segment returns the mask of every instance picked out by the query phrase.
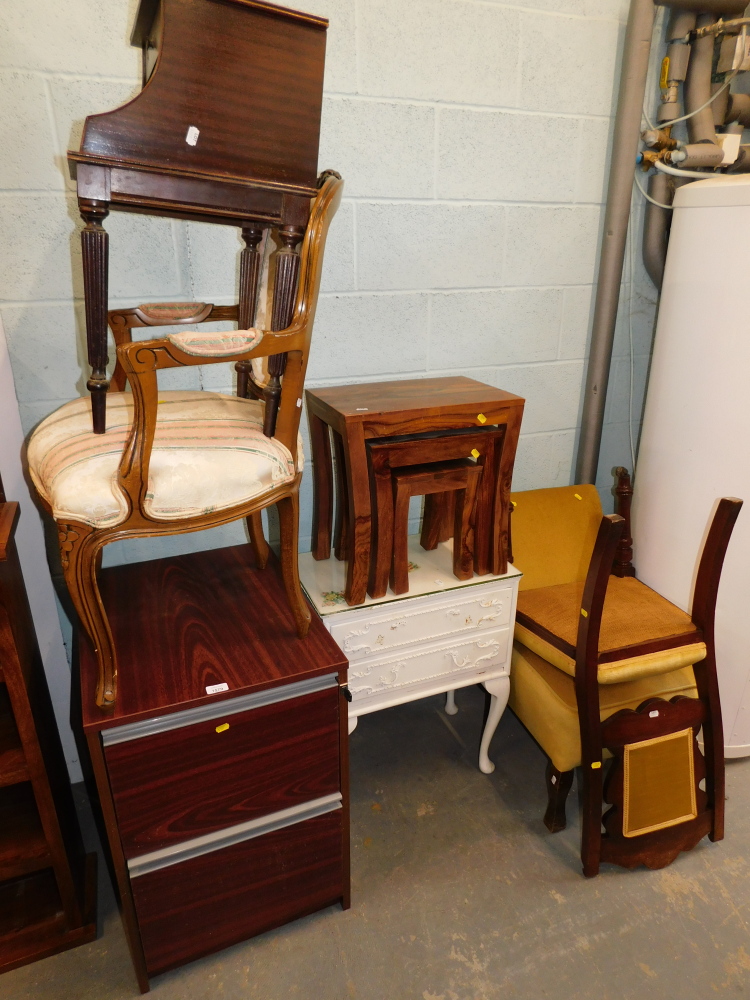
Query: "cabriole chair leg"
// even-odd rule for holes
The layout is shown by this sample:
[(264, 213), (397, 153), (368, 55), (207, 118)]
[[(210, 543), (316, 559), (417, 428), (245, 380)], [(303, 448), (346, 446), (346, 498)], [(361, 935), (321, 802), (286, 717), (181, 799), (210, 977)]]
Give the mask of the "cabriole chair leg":
[(299, 503), (298, 489), (289, 495), (282, 498), (277, 502), (280, 523), (281, 563), (282, 573), (287, 596), (294, 615), (298, 637), (303, 639), (307, 634), (311, 620), (311, 613), (301, 589), (298, 565)]
[(117, 692), (117, 663), (113, 639), (97, 583), (97, 570), (100, 563), (101, 546), (95, 547), (93, 541), (94, 531), (86, 525), (57, 523), (61, 560), (67, 587), (79, 618), (93, 646), (99, 666), (99, 673), (96, 695), (96, 703), (100, 708), (109, 709), (114, 708)]
[(264, 534), (262, 522), (262, 511), (257, 511), (247, 516), (246, 520), (250, 542), (256, 567), (261, 570), (265, 568), (269, 554), (269, 547)]

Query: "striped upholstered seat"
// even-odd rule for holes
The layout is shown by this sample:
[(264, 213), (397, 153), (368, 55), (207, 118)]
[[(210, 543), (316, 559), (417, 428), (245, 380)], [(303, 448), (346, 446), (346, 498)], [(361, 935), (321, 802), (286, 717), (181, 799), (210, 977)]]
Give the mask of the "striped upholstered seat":
[[(288, 449), (276, 439), (262, 435), (263, 407), (258, 401), (218, 393), (195, 391), (164, 391), (159, 393), (158, 420), (151, 460), (145, 509), (150, 517), (167, 521), (232, 508), (291, 480), (302, 467), (302, 444), (298, 445), (297, 469)], [(131, 393), (109, 393), (107, 405), (107, 431), (99, 436), (91, 430), (91, 405), (88, 397), (67, 403), (44, 420), (32, 435), (28, 450), (29, 469), (37, 490), (51, 506), (55, 519), (81, 521), (98, 528), (115, 526), (127, 518), (128, 504), (117, 483), (118, 467), (132, 422), (133, 408)]]

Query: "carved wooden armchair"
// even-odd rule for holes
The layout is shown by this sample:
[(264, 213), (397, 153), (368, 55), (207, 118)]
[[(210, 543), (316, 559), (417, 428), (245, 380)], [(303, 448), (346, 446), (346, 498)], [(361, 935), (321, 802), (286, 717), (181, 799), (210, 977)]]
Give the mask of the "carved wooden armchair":
[[(298, 435), (305, 374), (320, 283), (324, 247), (328, 229), (341, 199), (343, 183), (338, 175), (324, 175), (304, 237), (294, 312), (288, 328), (275, 332), (251, 328), (219, 333), (188, 331), (170, 334), (164, 339), (120, 343), (117, 350), (119, 364), (133, 391), (108, 393), (106, 434), (95, 434), (91, 428), (91, 404), (88, 398), (70, 401), (44, 420), (31, 436), (28, 449), (29, 470), (39, 494), (57, 522), (64, 576), (78, 615), (96, 650), (99, 668), (97, 705), (113, 707), (117, 691), (117, 657), (97, 583), (99, 557), (103, 546), (119, 539), (193, 532), (247, 517), (259, 565), (264, 565), (267, 551), (259, 521), (260, 510), (277, 503), (281, 534), (281, 562), (286, 591), (300, 638), (306, 635), (311, 616), (299, 584), (297, 562), (300, 483), (303, 457)], [(164, 369), (232, 361), (247, 371), (254, 358), (286, 358), (274, 437), (263, 434), (265, 404), (260, 400), (209, 392), (158, 391), (157, 372)]]
[[(630, 534), (625, 517), (603, 516), (598, 494), (592, 485), (516, 493), (512, 527), (515, 565), (525, 573), (520, 587), (511, 680), (510, 707), (547, 755), (548, 806), (544, 821), (551, 833), (566, 827), (565, 804), (576, 766), (583, 769), (582, 859), (585, 876), (596, 876), (601, 860), (627, 867), (662, 867), (709, 835), (713, 841), (723, 838), (724, 792), (723, 738), (714, 649), (714, 612), (723, 558), (742, 502), (728, 497), (720, 500), (700, 558), (691, 614), (686, 613), (636, 579), (631, 567), (619, 560), (613, 574), (613, 562), (624, 532)], [(696, 740), (702, 728), (703, 754)], [(603, 801), (611, 807), (602, 815)]]

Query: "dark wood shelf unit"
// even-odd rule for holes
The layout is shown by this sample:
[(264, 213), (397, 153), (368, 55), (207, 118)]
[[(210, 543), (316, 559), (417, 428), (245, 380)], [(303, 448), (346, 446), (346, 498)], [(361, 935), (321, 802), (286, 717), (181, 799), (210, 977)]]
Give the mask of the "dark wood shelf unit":
[(5, 788), (0, 790), (0, 882), (10, 879), (14, 879), (51, 866), (51, 854), (40, 820), (31, 784), (26, 782)]
[(20, 737), (13, 713), (6, 685), (0, 682), (0, 788), (28, 781), (30, 777)]
[(41, 925), (52, 925), (60, 923), (63, 919), (61, 900), (52, 868), (47, 868), (39, 872), (23, 877), (6, 881), (0, 884), (0, 942), (9, 941), (14, 935), (23, 934), (30, 935)]
[(64, 758), (32, 620), (14, 537), (19, 512), (17, 504), (5, 501), (0, 484), (0, 660), (4, 666), (0, 686), (0, 973), (94, 939), (96, 935), (96, 854), (85, 854)]
[[(85, 635), (79, 630), (79, 663), (83, 721), (120, 894), (123, 920), (140, 988), (145, 993), (151, 977), (332, 904), (349, 905), (348, 718), (346, 697), (347, 660), (315, 613), (307, 637), (299, 640), (290, 616), (278, 562), (272, 554), (265, 569), (255, 569), (249, 544), (103, 570), (99, 582), (120, 664), (117, 706), (109, 712), (96, 706), (97, 661)], [(246, 838), (231, 833), (244, 823), (258, 829)], [(210, 838), (212, 846), (191, 854), (190, 843)], [(275, 827), (276, 816), (292, 814)], [(208, 693), (219, 684), (226, 690)]]

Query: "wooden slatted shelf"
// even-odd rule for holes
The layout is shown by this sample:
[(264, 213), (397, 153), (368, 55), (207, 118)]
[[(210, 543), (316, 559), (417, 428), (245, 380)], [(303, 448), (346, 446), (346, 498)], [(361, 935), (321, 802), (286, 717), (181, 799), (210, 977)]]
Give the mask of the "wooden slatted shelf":
[(41, 657), (38, 647), (14, 536), (19, 513), (18, 504), (5, 502), (0, 481), (0, 661), (3, 665), (0, 686), (0, 973), (94, 939), (96, 935), (96, 855), (85, 853)]
[(28, 781), (30, 776), (7, 690), (4, 684), (0, 684), (0, 788)]
[(36, 929), (42, 924), (54, 924), (65, 920), (60, 896), (53, 871), (49, 868), (28, 876), (0, 884), (0, 949), (5, 942), (11, 943), (25, 931)]
[(51, 854), (42, 828), (30, 782), (0, 790), (0, 881), (17, 878), (42, 869), (51, 865)]

